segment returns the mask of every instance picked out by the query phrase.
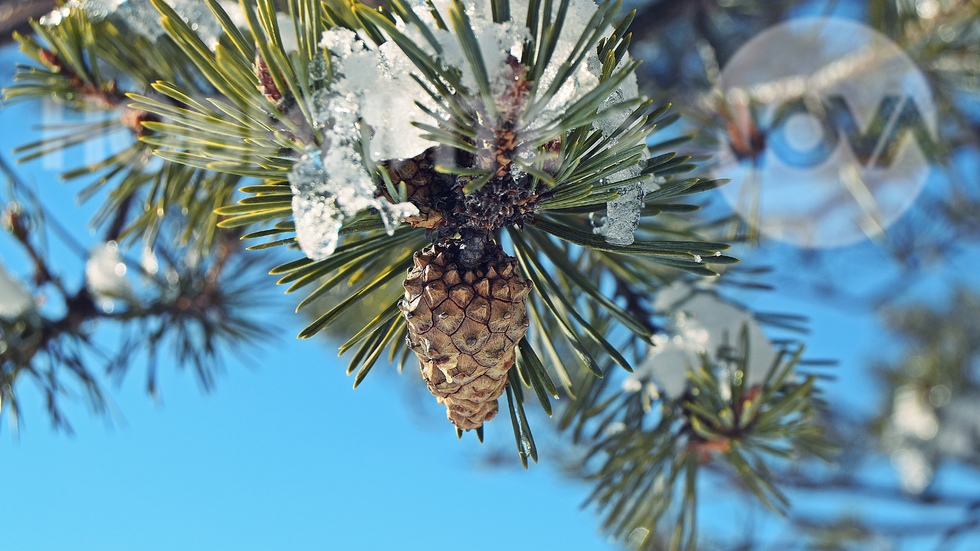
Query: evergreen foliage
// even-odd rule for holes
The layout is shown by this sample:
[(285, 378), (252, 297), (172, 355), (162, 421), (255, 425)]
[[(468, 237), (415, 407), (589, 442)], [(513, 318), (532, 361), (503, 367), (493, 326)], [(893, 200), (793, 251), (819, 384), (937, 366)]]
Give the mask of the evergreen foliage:
[[(341, 117), (324, 114), (345, 76), (324, 41), (324, 32), (343, 30), (370, 49), (392, 48), (411, 63), (405, 77), (425, 92), (415, 104), (426, 117), (412, 125), (433, 150), (432, 178), (453, 182), (458, 207), (490, 202), (519, 181), (530, 196), (515, 216), (485, 223), (484, 231), (512, 257), (534, 289), (526, 300), (530, 329), (517, 346), (505, 392), (519, 458), (525, 467), (540, 456), (531, 425), (548, 415), (582, 454), (569, 470), (594, 485), (591, 497), (608, 532), (637, 549), (698, 547), (697, 509), (707, 476), (728, 476), (766, 507), (786, 515), (790, 504), (785, 489), (806, 486), (794, 473), (801, 460), (834, 456), (826, 425), (832, 416), (819, 392), (817, 362), (805, 361), (801, 342), (783, 342), (771, 365), (753, 365), (748, 326), (718, 350), (703, 350), (697, 363), (675, 367), (685, 378), (682, 391), (671, 392), (648, 373), (631, 375), (664, 330), (665, 312), (654, 312), (654, 299), (677, 281), (694, 286), (723, 272), (720, 285), (762, 286), (760, 274), (722, 253), (751, 234), (730, 218), (712, 219), (702, 194), (725, 181), (699, 175), (701, 157), (676, 152), (691, 145), (667, 102), (621, 94), (640, 64), (627, 53), (636, 32), (650, 34), (654, 19), (696, 8), (665, 0), (637, 13), (620, 14), (620, 2), (601, 2), (567, 51), (556, 57), (577, 0), (491, 1), (489, 16), (496, 25), (512, 22), (528, 30), (509, 69), (520, 101), (503, 102), (479, 14), (462, 1), (429, 2), (427, 10), (396, 0), (378, 6), (344, 0), (244, 0), (237, 6), (205, 0), (197, 21), (179, 1), (145, 0), (165, 34), (147, 37), (131, 20), (86, 9), (85, 2), (70, 2), (16, 40), (33, 63), (19, 68), (15, 85), (3, 92), (7, 102), (55, 99), (71, 109), (102, 115), (15, 152), (23, 162), (106, 136), (124, 134), (129, 145), (99, 161), (64, 173), (65, 180), (85, 182), (79, 198), (107, 197), (95, 221), (108, 243), (153, 249), (166, 267), (155, 273), (129, 261), (146, 279), (138, 299), (123, 299), (114, 313), (98, 308), (99, 293), (65, 286), (40, 245), (41, 230), (57, 222), (9, 208), (5, 227), (36, 260), (35, 284), (55, 287), (69, 314), (59, 318), (30, 311), (16, 319), (0, 318), (0, 402), (9, 416), (18, 414), (15, 388), (25, 376), (44, 387), (56, 426), (68, 426), (56, 404), (68, 390), (60, 374), (69, 373), (97, 409), (102, 407), (99, 385), (86, 359), (94, 348), (83, 329), (93, 322), (117, 323), (133, 332), (106, 362), (110, 374), (121, 374), (140, 348), (151, 358), (147, 388), (155, 393), (153, 358), (167, 345), (210, 388), (221, 352), (266, 335), (254, 311), (265, 282), (249, 277), (255, 267), (275, 275), (287, 293), (305, 292), (298, 305), (313, 319), (298, 337), (345, 335), (338, 352), (350, 355), (348, 371), (356, 388), (373, 368), (415, 365), (405, 341), (410, 329), (397, 304), (414, 254), (431, 243), (464, 242), (480, 212), (452, 218), (434, 205), (432, 217), (392, 216), (387, 208), (412, 202), (415, 183), (396, 176), (396, 165), (412, 159), (376, 158), (381, 132), (360, 118), (347, 135)], [(338, 241), (326, 256), (313, 259), (301, 242), (295, 203), (305, 169), (333, 174), (321, 155), (337, 145), (345, 135), (372, 187), (371, 206), (342, 217)], [(968, 73), (942, 70), (942, 60), (976, 53), (966, 31), (940, 46), (915, 18), (885, 2), (873, 2), (880, 26), (909, 37), (933, 63), (927, 71), (952, 87), (971, 81)], [(961, 370), (973, 350), (959, 340), (951, 358), (930, 328), (898, 321), (899, 330), (923, 335), (931, 363), (927, 374), (910, 378), (898, 368), (887, 370), (895, 387), (915, 387), (921, 393), (969, 379)], [(598, 78), (555, 113), (548, 106), (592, 58)], [(605, 226), (633, 195), (637, 220), (625, 239)], [(5, 165), (18, 204), (42, 207)], [(757, 320), (797, 331), (803, 323), (796, 316), (757, 316)], [(726, 124), (724, 113), (687, 113), (706, 126)], [(969, 18), (949, 19), (948, 26), (970, 29)], [(969, 218), (968, 209), (947, 205), (952, 215)], [(266, 271), (260, 258), (282, 262)]]

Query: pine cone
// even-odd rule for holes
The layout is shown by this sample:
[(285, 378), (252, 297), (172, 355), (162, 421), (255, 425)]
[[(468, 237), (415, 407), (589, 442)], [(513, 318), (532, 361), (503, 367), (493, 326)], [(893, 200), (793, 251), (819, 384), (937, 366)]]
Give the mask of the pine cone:
[(520, 273), (514, 258), (507, 256), (495, 243), (483, 262), (472, 268), (466, 268), (456, 261), (458, 251), (452, 246), (438, 245), (428, 247), (414, 256), (415, 267), (410, 269), (404, 284), (406, 297), (399, 304), (408, 324), (408, 345), (419, 357), (422, 374), (430, 390), (448, 410), (448, 417), (460, 430), (477, 429), (498, 413), (497, 400), (504, 391), (508, 372), (515, 360), (515, 346), (523, 337), (529, 324), (525, 304), (531, 285)]
[[(414, 158), (385, 161), (382, 165), (387, 171), (392, 183), (396, 185), (404, 183), (406, 187), (408, 201), (419, 208), (420, 215), (405, 219), (415, 227), (434, 228), (441, 224), (444, 220), (443, 214), (434, 206), (436, 195), (445, 195), (453, 185), (452, 179), (435, 171), (436, 157), (442, 149), (438, 147), (432, 147)], [(381, 185), (380, 193), (390, 201), (393, 199)]]

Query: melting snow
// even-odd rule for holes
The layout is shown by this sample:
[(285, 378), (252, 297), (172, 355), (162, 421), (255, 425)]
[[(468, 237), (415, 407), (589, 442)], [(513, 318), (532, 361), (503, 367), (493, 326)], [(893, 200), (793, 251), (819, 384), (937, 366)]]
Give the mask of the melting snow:
[[(389, 234), (393, 233), (395, 227), (407, 217), (419, 214), (417, 208), (408, 202), (393, 205), (384, 199), (374, 197), (376, 186), (365, 170), (352, 144), (339, 142), (323, 155), (311, 154), (298, 161), (289, 175), (293, 196), (292, 206), (298, 241), (302, 251), (312, 260), (321, 260), (332, 254), (338, 244), (340, 230), (344, 222), (364, 209), (373, 208), (379, 211)], [(331, 166), (346, 166), (346, 170), (328, 171), (324, 168), (327, 163)], [(346, 156), (346, 165), (333, 165)]]
[(8, 320), (17, 319), (26, 313), (35, 310), (35, 304), (32, 297), (21, 282), (13, 277), (6, 269), (4, 265), (0, 263), (0, 318)]
[(119, 299), (129, 301), (136, 299), (131, 285), (126, 276), (128, 270), (126, 264), (122, 260), (118, 252), (118, 245), (113, 240), (105, 243), (96, 245), (92, 248), (85, 267), (86, 288), (98, 300), (101, 307), (107, 311), (112, 311), (114, 299)]
[(656, 379), (665, 393), (672, 397), (681, 395), (687, 384), (687, 372), (690, 367), (700, 365), (702, 353), (714, 362), (723, 345), (735, 345), (744, 326), (748, 326), (749, 350), (747, 385), (761, 384), (778, 355), (775, 348), (751, 313), (719, 297), (713, 293), (697, 289), (687, 282), (676, 282), (659, 292), (654, 307), (658, 312), (669, 314), (667, 329), (674, 338), (656, 340), (643, 364), (636, 369), (636, 377)]
[[(73, 8), (82, 8), (91, 21), (100, 21), (108, 17), (115, 17), (133, 31), (154, 41), (166, 32), (160, 22), (160, 14), (149, 0), (72, 0), (40, 19), (41, 24), (56, 27)], [(209, 47), (214, 48), (223, 33), (222, 28), (206, 4), (200, 0), (167, 0), (168, 4), (184, 19)], [(220, 3), (233, 21), (240, 26), (245, 26), (245, 19), (237, 2), (226, 1)], [(292, 34), (295, 44), (295, 34), (290, 23), (284, 32), (283, 41), (287, 41), (287, 32)]]

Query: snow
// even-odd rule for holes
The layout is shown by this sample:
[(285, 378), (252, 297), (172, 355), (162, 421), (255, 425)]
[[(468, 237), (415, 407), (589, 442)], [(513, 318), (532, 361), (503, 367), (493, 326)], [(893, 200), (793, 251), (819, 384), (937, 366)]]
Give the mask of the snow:
[[(377, 46), (345, 28), (326, 30), (320, 42), (331, 62), (334, 78), (327, 92), (320, 91), (312, 100), (316, 123), (326, 137), (321, 156), (300, 161), (290, 179), (294, 192), (293, 206), (300, 245), (311, 258), (323, 258), (337, 247), (339, 227), (359, 210), (373, 208), (381, 211), (390, 232), (393, 224), (415, 213), (410, 205), (392, 205), (374, 197), (375, 185), (363, 165), (359, 150), (362, 126), (368, 133), (367, 154), (375, 161), (415, 157), (433, 145), (413, 123), (440, 124), (426, 110), (445, 118), (437, 103), (410, 75), (419, 73), (411, 59), (390, 39)], [(530, 32), (525, 26), (529, 4), (527, 0), (511, 0), (511, 21), (494, 23), (490, 0), (478, 0), (465, 5), (490, 81), (492, 93), (500, 95), (513, 85), (513, 71), (507, 62), (511, 56), (520, 56)], [(478, 89), (477, 78), (456, 33), (437, 29), (428, 4), (417, 0), (413, 8), (428, 24), (437, 44), (433, 47), (420, 30), (400, 20), (395, 25), (426, 53), (460, 75), (460, 83), (474, 95)], [(556, 120), (600, 83), (601, 65), (594, 48), (589, 48), (585, 59), (560, 86), (534, 121), (522, 121), (529, 129), (541, 128)], [(117, 17), (137, 32), (155, 40), (164, 32), (157, 13), (148, 0), (72, 0), (94, 18)], [(563, 62), (567, 62), (598, 8), (592, 0), (571, 0), (554, 53), (536, 86), (539, 91), (547, 90), (554, 81)], [(601, 232), (611, 243), (632, 244), (645, 189), (635, 182), (621, 189), (621, 197), (609, 203), (606, 222)], [(212, 49), (223, 32), (203, 2), (196, 0), (168, 0), (173, 9), (185, 19)], [(595, 127), (608, 135), (623, 121), (627, 114), (611, 107), (637, 97), (636, 78), (631, 75), (604, 101), (602, 109), (610, 112), (596, 121)], [(295, 30), (287, 15), (277, 17), (285, 49), (296, 49)], [(636, 166), (612, 176), (611, 182), (624, 181), (640, 174)], [(230, 3), (225, 10), (236, 24), (245, 23), (239, 9)], [(449, 0), (436, 0), (434, 6), (448, 21)], [(49, 23), (57, 24), (53, 13)]]
[(35, 309), (35, 304), (33, 298), (28, 292), (21, 281), (12, 276), (6, 269), (4, 265), (0, 263), (0, 318), (7, 320), (14, 320)]
[[(898, 473), (903, 489), (912, 494), (921, 494), (933, 480), (937, 458), (937, 435), (940, 429), (939, 419), (934, 408), (930, 404), (926, 394), (919, 385), (913, 382), (897, 387), (892, 400), (892, 410), (883, 434), (884, 439), (892, 452), (892, 464)], [(944, 442), (948, 444), (951, 440), (947, 437)]]
[[(289, 178), (294, 192), (293, 209), (301, 248), (312, 258), (323, 258), (336, 248), (340, 226), (359, 211), (369, 207), (380, 211), (390, 232), (399, 221), (418, 212), (409, 204), (393, 205), (374, 197), (375, 185), (365, 169), (359, 152), (362, 124), (369, 129), (368, 155), (375, 161), (415, 157), (433, 145), (413, 123), (439, 124), (425, 110), (444, 117), (435, 101), (410, 76), (418, 70), (393, 39), (376, 46), (344, 28), (325, 31), (321, 45), (330, 57), (334, 75), (329, 91), (320, 93), (313, 100), (313, 111), (326, 139), (322, 154), (301, 160)], [(493, 21), (490, 1), (480, 0), (466, 7), (494, 94), (502, 94), (512, 83), (513, 72), (508, 63), (510, 56), (519, 56), (530, 32), (525, 25), (529, 2), (520, 0), (510, 2), (512, 20), (500, 24)], [(461, 84), (475, 94), (478, 80), (456, 33), (437, 29), (428, 5), (418, 1), (413, 8), (429, 25), (438, 45), (429, 44), (420, 31), (399, 20), (397, 27), (436, 60), (459, 73)], [(157, 13), (148, 0), (73, 0), (67, 6), (80, 6), (94, 19), (116, 17), (137, 32), (153, 40), (164, 33)], [(541, 128), (559, 117), (575, 102), (599, 84), (601, 62), (592, 48), (586, 59), (562, 84), (535, 121), (524, 121), (529, 128)], [(572, 0), (553, 56), (538, 84), (539, 91), (549, 89), (561, 66), (570, 56), (597, 9), (593, 0)], [(645, 189), (637, 183), (623, 188), (619, 198), (610, 203), (602, 232), (611, 243), (630, 244), (638, 221)], [(212, 49), (223, 32), (203, 2), (197, 0), (167, 0)], [(631, 75), (603, 104), (603, 110), (638, 96), (635, 77)], [(285, 50), (296, 50), (295, 28), (287, 16), (277, 16)], [(613, 132), (627, 114), (612, 110), (594, 124), (604, 133)], [(229, 2), (225, 9), (236, 25), (245, 23), (240, 9)], [(613, 176), (613, 182), (635, 177), (639, 171), (633, 167)], [(447, 19), (449, 1), (437, 0), (434, 7)], [(65, 12), (57, 11), (46, 17), (46, 24), (58, 24)]]
[[(422, 132), (411, 124), (416, 121), (434, 123), (415, 103), (420, 103), (432, 110), (438, 112), (429, 95), (408, 76), (417, 69), (392, 39), (378, 46), (362, 40), (348, 29), (331, 29), (324, 33), (321, 46), (329, 51), (337, 77), (331, 88), (339, 95), (358, 106), (357, 112), (374, 131), (370, 154), (377, 160), (415, 157), (433, 144), (421, 138)], [(484, 0), (467, 5), (467, 10), (494, 92), (501, 93), (509, 83), (512, 73), (507, 61), (510, 56), (519, 56), (529, 32), (524, 25), (529, 3), (515, 0), (510, 3), (512, 20), (504, 23), (493, 23), (490, 2)], [(476, 77), (456, 34), (436, 28), (430, 7), (419, 1), (414, 9), (423, 21), (428, 21), (440, 51), (436, 51), (419, 30), (400, 21), (396, 24), (400, 31), (414, 41), (417, 46), (447, 67), (458, 71), (463, 85), (473, 93), (478, 89)], [(573, 103), (599, 84), (600, 64), (597, 55), (591, 49), (588, 58), (561, 87), (535, 121), (530, 121), (529, 128), (538, 128), (562, 116)], [(554, 80), (562, 62), (566, 61), (596, 10), (596, 4), (590, 0), (572, 0), (553, 58), (543, 73), (538, 89), (545, 90)], [(637, 96), (636, 80), (632, 75), (604, 102), (606, 108)], [(627, 115), (617, 112), (600, 120), (597, 125), (611, 133)], [(433, 4), (446, 20), (450, 2), (440, 0)]]
[[(302, 251), (312, 260), (321, 260), (333, 253), (339, 243), (339, 232), (344, 222), (363, 210), (371, 208), (379, 211), (389, 234), (393, 233), (395, 227), (407, 217), (419, 214), (417, 208), (408, 202), (393, 205), (384, 199), (374, 197), (376, 186), (362, 165), (352, 143), (338, 141), (328, 147), (324, 154), (314, 153), (308, 154), (298, 161), (289, 175), (293, 197), (292, 206), (298, 242)], [(324, 166), (337, 166), (340, 170), (328, 172)]]
[(892, 411), (884, 432), (884, 437), (892, 452), (892, 464), (897, 471), (903, 487), (909, 493), (920, 494), (929, 487), (941, 460), (970, 460), (980, 443), (980, 402), (976, 393), (968, 392), (935, 401), (937, 389), (941, 394), (952, 392), (946, 385), (935, 386), (927, 390), (923, 381), (913, 381), (897, 387), (892, 402)]
[(298, 39), (296, 33), (296, 28), (291, 17), (283, 13), (278, 13), (277, 19), (281, 42), (283, 49), (287, 52), (298, 51)]
[(411, 125), (416, 121), (429, 121), (430, 117), (417, 106), (416, 101), (434, 110), (432, 101), (421, 87), (409, 77), (415, 66), (391, 40), (378, 48), (360, 39), (348, 29), (332, 29), (324, 33), (321, 46), (330, 52), (335, 79), (331, 86), (333, 94), (327, 104), (324, 117), (319, 122), (326, 124), (325, 118), (333, 116), (342, 111), (354, 118), (360, 118), (374, 130), (370, 146), (371, 157), (375, 160), (411, 158), (435, 144), (422, 138), (423, 131)]
[(159, 269), (159, 261), (153, 249), (148, 244), (141, 250), (140, 263), (141, 267), (146, 274), (152, 276), (158, 273)]
[[(338, 86), (317, 97), (313, 107), (325, 139), (323, 150), (310, 152), (296, 163), (289, 175), (293, 196), (292, 206), (298, 241), (302, 251), (312, 260), (321, 260), (333, 253), (339, 243), (339, 232), (344, 222), (364, 209), (375, 208), (381, 213), (389, 233), (393, 232), (394, 224), (418, 212), (412, 204), (395, 205), (375, 197), (376, 184), (366, 169), (360, 152), (361, 124), (359, 117), (363, 97), (347, 86)], [(345, 63), (353, 63), (353, 67), (359, 67), (364, 60), (359, 58), (367, 45), (356, 40), (354, 34), (346, 29), (325, 33), (323, 47), (332, 47), (337, 54), (334, 71), (342, 71)], [(369, 84), (370, 78), (363, 76), (371, 71), (352, 71), (357, 84)]]
[(91, 295), (98, 300), (100, 306), (106, 311), (112, 312), (115, 299), (130, 301), (135, 299), (132, 287), (126, 276), (128, 270), (126, 265), (119, 255), (117, 242), (112, 241), (95, 245), (90, 252), (85, 268), (86, 287)]
[[(57, 26), (72, 9), (79, 8), (84, 9), (89, 19), (96, 22), (112, 17), (122, 22), (134, 32), (154, 41), (166, 32), (160, 22), (160, 14), (149, 0), (71, 0), (63, 6), (41, 18), (40, 23), (49, 26)], [(168, 4), (182, 17), (210, 48), (214, 49), (223, 32), (222, 28), (205, 3), (200, 0), (167, 0)], [(237, 2), (222, 2), (222, 6), (236, 24), (244, 27), (245, 19)], [(292, 32), (294, 43), (296, 33)], [(284, 42), (288, 38), (283, 36)]]
[[(726, 346), (736, 346), (743, 327), (748, 327), (749, 350), (748, 373), (744, 384), (750, 386), (762, 383), (779, 354), (751, 313), (723, 299), (712, 292), (679, 280), (660, 292), (654, 306), (657, 312), (669, 316), (665, 327), (670, 336), (658, 334), (645, 360), (636, 370), (634, 376), (640, 380), (655, 379), (660, 389), (672, 398), (678, 396), (686, 389), (688, 369), (702, 364), (701, 355), (705, 355), (714, 363), (720, 362), (719, 352)], [(723, 378), (730, 379), (731, 373), (722, 373)]]
[(920, 391), (914, 385), (905, 385), (898, 388), (893, 399), (893, 412), (891, 420), (892, 429), (899, 435), (905, 437), (913, 437), (923, 440), (929, 440), (936, 436), (939, 426), (939, 422), (934, 410)]
[(931, 462), (923, 451), (915, 448), (902, 448), (892, 453), (892, 464), (898, 470), (901, 483), (904, 490), (912, 494), (921, 494), (928, 486), (932, 480), (934, 472)]

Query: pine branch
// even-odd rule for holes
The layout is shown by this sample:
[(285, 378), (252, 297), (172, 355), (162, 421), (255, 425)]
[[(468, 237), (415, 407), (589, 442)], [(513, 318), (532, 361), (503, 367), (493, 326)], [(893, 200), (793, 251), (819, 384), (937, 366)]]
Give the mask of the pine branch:
[[(1, 391), (0, 402), (15, 421), (20, 414), (16, 391), (28, 379), (34, 379), (46, 397), (48, 410), (55, 427), (69, 432), (72, 428), (59, 403), (73, 392), (64, 375), (70, 375), (96, 413), (106, 413), (99, 370), (91, 365), (104, 362), (106, 376), (122, 377), (141, 352), (147, 358), (147, 392), (157, 394), (155, 371), (159, 355), (165, 353), (179, 361), (182, 367), (192, 367), (206, 391), (212, 388), (224, 354), (267, 333), (251, 316), (262, 304), (242, 267), (237, 235), (222, 236), (213, 256), (194, 266), (185, 262), (189, 249), (158, 247), (156, 253), (164, 258), (163, 273), (146, 271), (138, 262), (125, 261), (141, 275), (145, 289), (142, 297), (129, 294), (109, 297), (106, 290), (95, 290), (85, 276), (77, 289), (67, 286), (47, 251), (39, 246), (50, 225), (60, 237), (71, 236), (49, 214), (0, 156), (0, 164), (13, 190), (10, 202), (3, 213), (4, 227), (35, 265), (34, 289), (45, 286), (57, 292), (47, 298), (63, 302), (63, 313), (51, 315), (30, 308), (16, 318), (0, 320), (0, 375), (7, 384)], [(93, 330), (110, 324), (122, 328), (123, 336), (116, 350), (108, 352), (93, 335)], [(111, 298), (117, 303), (114, 309), (105, 309), (96, 302)], [(88, 252), (77, 243), (69, 242), (83, 258)]]

